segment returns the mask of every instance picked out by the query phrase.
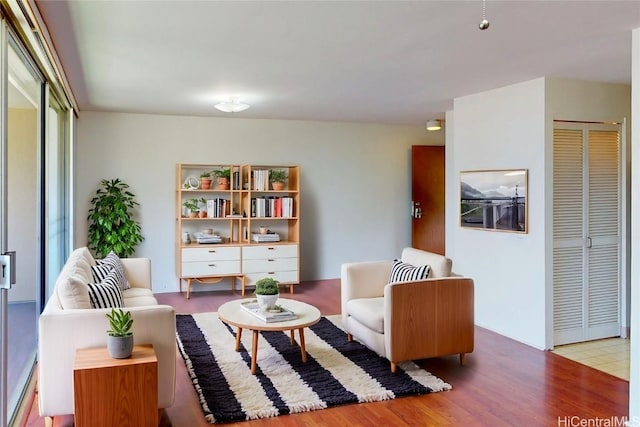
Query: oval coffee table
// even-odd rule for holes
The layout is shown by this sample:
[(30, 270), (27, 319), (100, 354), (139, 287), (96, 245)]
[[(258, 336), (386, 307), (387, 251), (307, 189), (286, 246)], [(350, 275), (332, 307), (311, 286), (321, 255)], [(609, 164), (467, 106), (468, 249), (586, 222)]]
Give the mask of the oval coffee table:
[(319, 321), (321, 316), (320, 311), (315, 307), (309, 304), (291, 299), (279, 298), (277, 304), (296, 313), (297, 319), (279, 322), (267, 323), (248, 312), (240, 306), (241, 303), (247, 301), (247, 299), (242, 299), (230, 301), (219, 307), (218, 312), (219, 318), (226, 323), (237, 327), (236, 342), (236, 351), (240, 351), (240, 345), (242, 330), (247, 329), (253, 331), (251, 355), (251, 373), (255, 375), (258, 345), (258, 335), (260, 331), (291, 331), (291, 344), (294, 344), (295, 340), (294, 336), (295, 330), (299, 331), (300, 344), (302, 361), (306, 363), (307, 356), (305, 347), (304, 332), (304, 328), (313, 325)]

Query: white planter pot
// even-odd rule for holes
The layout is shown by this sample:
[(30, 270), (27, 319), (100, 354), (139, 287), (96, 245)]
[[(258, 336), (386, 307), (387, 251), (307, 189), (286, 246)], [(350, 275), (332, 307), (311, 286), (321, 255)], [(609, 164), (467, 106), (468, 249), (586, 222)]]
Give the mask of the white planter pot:
[(261, 310), (265, 311), (274, 307), (279, 297), (279, 294), (271, 295), (261, 295), (257, 294), (256, 296), (258, 303), (259, 306)]

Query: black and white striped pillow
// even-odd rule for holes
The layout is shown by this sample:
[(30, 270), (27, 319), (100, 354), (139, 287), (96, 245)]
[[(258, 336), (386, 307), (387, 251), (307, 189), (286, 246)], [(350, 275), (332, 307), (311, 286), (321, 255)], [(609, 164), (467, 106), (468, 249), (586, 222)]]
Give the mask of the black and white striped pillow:
[(96, 266), (92, 266), (92, 273), (96, 281), (100, 280), (99, 274), (107, 268), (110, 273), (110, 269), (116, 270), (117, 276), (117, 283), (122, 291), (123, 290), (130, 289), (131, 287), (128, 281), (125, 268), (119, 257), (112, 251), (107, 256), (100, 260), (96, 260)]
[(119, 308), (124, 306), (122, 292), (116, 281), (116, 274), (115, 270), (111, 270), (107, 276), (99, 283), (89, 283), (88, 286), (90, 300), (92, 308)]
[(97, 264), (91, 267), (92, 276), (95, 283), (100, 283), (106, 278), (113, 268), (110, 264)]
[(427, 279), (430, 271), (430, 265), (414, 266), (396, 259), (392, 267), (388, 283), (393, 283), (413, 281), (417, 281)]

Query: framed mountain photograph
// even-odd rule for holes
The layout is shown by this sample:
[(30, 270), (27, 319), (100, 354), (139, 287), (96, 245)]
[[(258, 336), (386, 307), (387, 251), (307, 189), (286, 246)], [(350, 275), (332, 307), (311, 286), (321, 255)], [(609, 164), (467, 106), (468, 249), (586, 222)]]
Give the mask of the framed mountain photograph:
[(527, 233), (527, 198), (528, 190), (527, 185), (528, 171), (524, 169), (510, 169), (506, 170), (488, 170), (460, 171), (460, 227), (485, 230)]

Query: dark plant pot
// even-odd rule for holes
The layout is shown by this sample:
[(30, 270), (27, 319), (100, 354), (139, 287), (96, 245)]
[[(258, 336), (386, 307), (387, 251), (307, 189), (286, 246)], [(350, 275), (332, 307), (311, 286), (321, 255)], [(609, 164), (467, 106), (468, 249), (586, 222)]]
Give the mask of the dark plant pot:
[(130, 357), (132, 353), (133, 347), (133, 334), (128, 336), (122, 337), (108, 336), (107, 346), (110, 356), (117, 359), (124, 359)]

